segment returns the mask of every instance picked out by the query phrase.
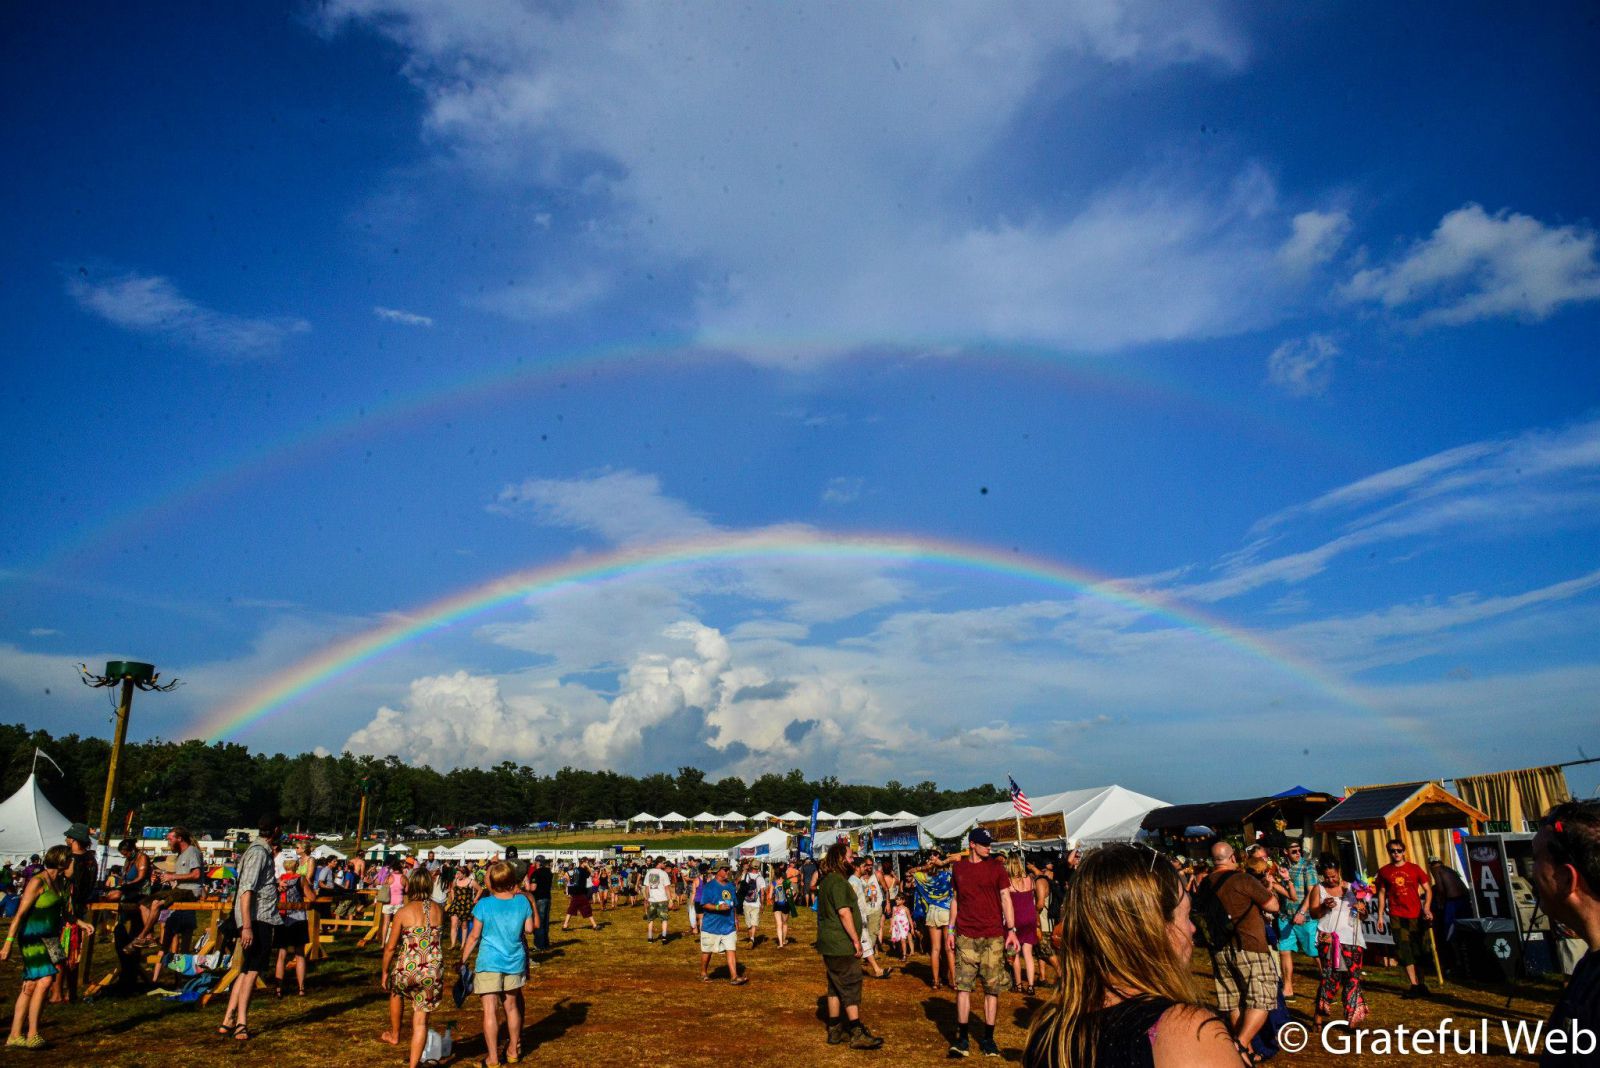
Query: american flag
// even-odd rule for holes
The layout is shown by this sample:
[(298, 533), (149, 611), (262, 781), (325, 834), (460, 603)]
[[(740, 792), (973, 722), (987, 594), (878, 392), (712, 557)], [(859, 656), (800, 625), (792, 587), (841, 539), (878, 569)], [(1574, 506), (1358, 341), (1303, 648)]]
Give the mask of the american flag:
[(1033, 810), (1027, 796), (1013, 778), (1008, 776), (1011, 800), (1014, 808), (1021, 817), (1033, 817)]

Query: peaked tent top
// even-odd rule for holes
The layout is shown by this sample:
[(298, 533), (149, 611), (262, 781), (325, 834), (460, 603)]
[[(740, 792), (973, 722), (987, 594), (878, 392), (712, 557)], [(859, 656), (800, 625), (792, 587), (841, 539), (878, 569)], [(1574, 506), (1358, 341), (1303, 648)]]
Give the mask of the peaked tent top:
[(64, 843), (66, 830), (72, 825), (45, 797), (39, 787), (36, 776), (31, 774), (18, 791), (0, 805), (0, 860), (26, 860), (34, 854), (42, 855), (47, 848)]
[(784, 821), (800, 821), (809, 819), (809, 817), (791, 809), (785, 813), (775, 818)]
[(771, 820), (779, 817), (765, 810), (761, 810), (749, 818), (755, 820)]
[(660, 817), (657, 822), (670, 822), (681, 823), (688, 822), (688, 818), (674, 811)]
[(864, 817), (854, 811), (848, 810), (837, 815), (835, 819), (843, 821), (861, 821)]
[(703, 811), (692, 818), (693, 822), (715, 822), (719, 821), (723, 818), (706, 811)]
[(747, 820), (747, 817), (736, 811), (730, 811), (719, 818), (725, 821), (734, 821), (743, 822)]
[(658, 822), (658, 817), (642, 811), (626, 822)]
[(880, 810), (874, 810), (866, 814), (865, 818), (869, 820), (886, 820), (896, 818)]

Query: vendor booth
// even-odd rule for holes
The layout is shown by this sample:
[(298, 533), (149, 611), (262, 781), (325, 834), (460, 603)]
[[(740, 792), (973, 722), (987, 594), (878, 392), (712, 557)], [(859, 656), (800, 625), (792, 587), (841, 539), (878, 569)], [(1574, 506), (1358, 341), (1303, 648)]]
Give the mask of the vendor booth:
[[(1023, 842), (1063, 845), (1070, 841), (1082, 845), (1110, 842), (1131, 842), (1139, 836), (1142, 819), (1152, 810), (1165, 807), (1167, 802), (1112, 785), (1043, 795), (1031, 799), (1034, 818), (1058, 816), (1062, 818), (1048, 839), (1033, 839), (1024, 824)], [(933, 839), (953, 842), (961, 839), (974, 827), (982, 823), (1001, 833), (996, 841), (1015, 841), (1015, 812), (1008, 800), (987, 805), (966, 807), (928, 815), (919, 821), (922, 830)]]
[(1281, 848), (1289, 842), (1312, 837), (1315, 820), (1340, 801), (1335, 795), (1309, 790), (1301, 785), (1277, 794), (1243, 799), (1168, 806), (1148, 812), (1142, 822), (1143, 829), (1159, 836), (1168, 843), (1204, 841), (1213, 838), (1235, 838), (1247, 844), (1258, 840), (1272, 848)]
[(788, 859), (790, 850), (790, 836), (780, 828), (769, 828), (727, 850), (727, 856), (730, 862), (736, 864), (743, 860), (755, 860), (761, 863), (765, 863)]

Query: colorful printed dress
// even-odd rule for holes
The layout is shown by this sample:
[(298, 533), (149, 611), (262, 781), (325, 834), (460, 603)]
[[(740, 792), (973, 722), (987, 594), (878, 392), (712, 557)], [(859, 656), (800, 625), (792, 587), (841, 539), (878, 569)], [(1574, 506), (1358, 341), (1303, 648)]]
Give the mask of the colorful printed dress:
[(890, 927), (890, 941), (897, 943), (909, 939), (911, 932), (911, 917), (908, 909), (902, 904), (896, 907), (892, 915)]
[[(424, 924), (405, 928), (400, 932), (398, 950), (392, 967), (390, 988), (392, 993), (412, 998), (415, 1011), (429, 1013), (438, 1010), (444, 993), (442, 931), (441, 926)], [(431, 918), (433, 914), (431, 906), (425, 909), (424, 918)]]
[(457, 881), (452, 882), (447, 911), (450, 915), (470, 921), (473, 906), (478, 895), (478, 885), (470, 880), (464, 885)]
[(23, 924), (17, 939), (23, 962), (22, 980), (27, 981), (55, 976), (59, 971), (50, 953), (50, 945), (59, 945), (66, 909), (66, 896), (46, 880)]

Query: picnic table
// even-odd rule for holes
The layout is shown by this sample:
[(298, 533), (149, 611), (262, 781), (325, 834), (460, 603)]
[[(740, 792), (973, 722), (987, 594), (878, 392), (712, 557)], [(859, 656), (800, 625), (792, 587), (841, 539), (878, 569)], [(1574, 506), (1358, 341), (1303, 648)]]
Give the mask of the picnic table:
[[(357, 890), (354, 896), (366, 898), (360, 917), (336, 918), (328, 914), (337, 902), (348, 899), (350, 895), (314, 897), (305, 903), (308, 929), (307, 959), (312, 961), (326, 958), (325, 941), (332, 941), (338, 930), (365, 929), (366, 933), (358, 944), (363, 946), (375, 937), (380, 927), (381, 911), (372, 901), (374, 894), (371, 890)], [(93, 975), (93, 952), (102, 928), (115, 940), (116, 926), (126, 921), (138, 922), (138, 906), (117, 901), (96, 901), (89, 905), (88, 921), (94, 929), (94, 935), (86, 942), (80, 967), (80, 976)], [(222, 917), (232, 910), (232, 900), (223, 897), (168, 903), (166, 910), (210, 913), (210, 920), (205, 930), (207, 945), (216, 949), (219, 943), (219, 927)], [(237, 953), (228, 970), (213, 990), (202, 998), (203, 1005), (216, 995), (226, 992), (238, 975), (242, 961)], [(86, 988), (85, 995), (95, 994), (117, 981), (123, 970), (120, 965)], [(155, 963), (155, 954), (142, 956), (143, 966)]]

